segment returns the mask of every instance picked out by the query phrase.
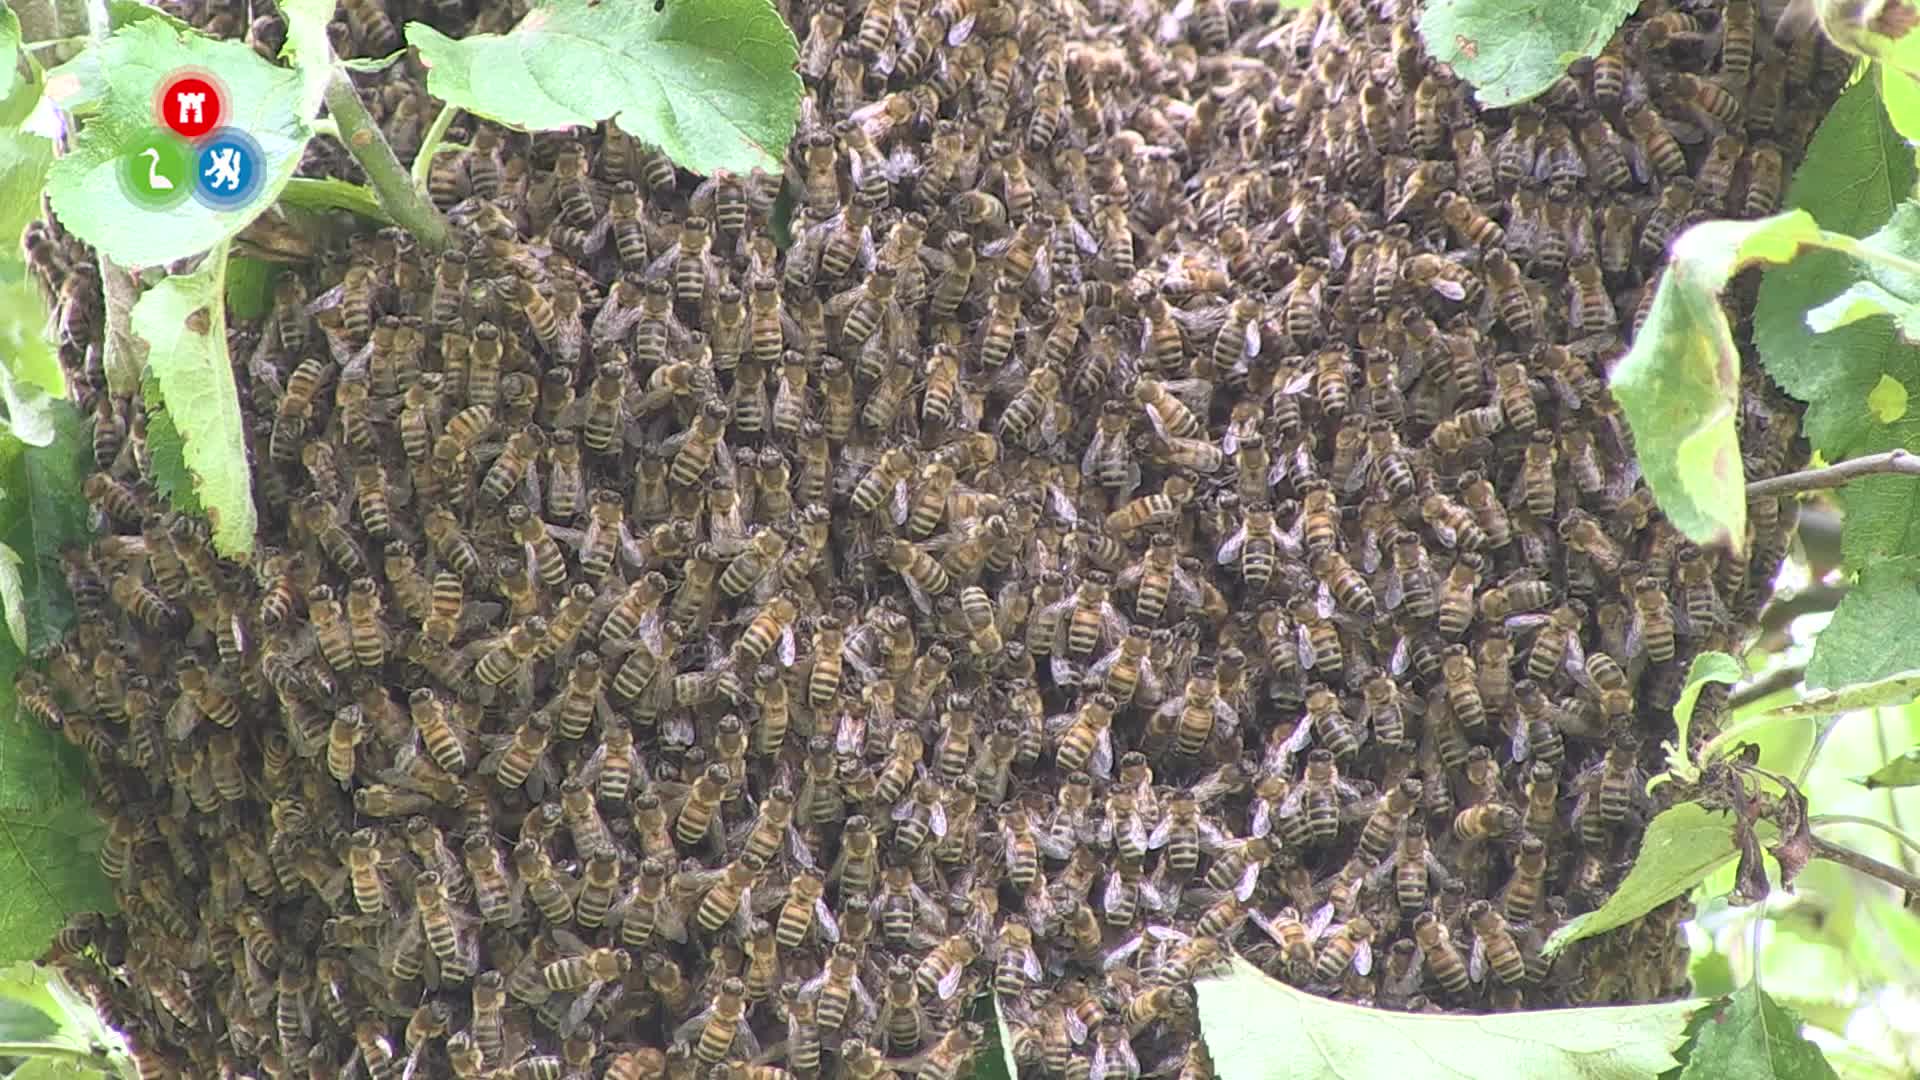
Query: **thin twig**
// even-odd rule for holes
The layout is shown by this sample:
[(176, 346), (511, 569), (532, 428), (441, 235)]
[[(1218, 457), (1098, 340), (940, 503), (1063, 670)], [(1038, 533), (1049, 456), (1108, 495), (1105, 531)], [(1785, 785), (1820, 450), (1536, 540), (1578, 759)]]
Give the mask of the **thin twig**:
[(1858, 815), (1844, 814), (1812, 815), (1809, 819), (1810, 826), (1817, 827), (1828, 825), (1853, 825), (1873, 828), (1885, 833), (1898, 841), (1903, 848), (1920, 853), (1920, 843), (1895, 826), (1877, 819)]
[(1787, 664), (1773, 669), (1754, 681), (1738, 686), (1729, 693), (1726, 707), (1731, 711), (1798, 685), (1805, 676), (1805, 664)]
[(1903, 449), (1855, 458), (1822, 468), (1810, 469), (1756, 481), (1747, 486), (1748, 497), (1785, 494), (1804, 491), (1842, 487), (1854, 480), (1871, 475), (1897, 475), (1920, 476), (1920, 456)]
[(414, 188), (411, 179), (361, 101), (357, 91), (344, 71), (337, 71), (327, 89), (325, 98), (330, 114), (338, 125), (342, 143), (365, 171), (381, 203), (395, 221), (412, 232), (422, 245), (432, 250), (444, 250), (451, 242), (451, 229), (443, 215)]
[(1824, 839), (1816, 835), (1812, 837), (1812, 857), (1826, 859), (1898, 887), (1911, 897), (1920, 897), (1920, 878), (1901, 869)]

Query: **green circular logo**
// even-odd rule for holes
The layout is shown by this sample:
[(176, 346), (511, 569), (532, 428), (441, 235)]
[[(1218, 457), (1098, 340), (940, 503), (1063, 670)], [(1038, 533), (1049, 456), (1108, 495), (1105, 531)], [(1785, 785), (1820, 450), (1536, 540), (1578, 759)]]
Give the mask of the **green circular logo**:
[(178, 205), (193, 193), (193, 150), (186, 141), (164, 129), (156, 127), (144, 131), (126, 143), (117, 159), (119, 181), (128, 198), (138, 207), (149, 210), (166, 210)]

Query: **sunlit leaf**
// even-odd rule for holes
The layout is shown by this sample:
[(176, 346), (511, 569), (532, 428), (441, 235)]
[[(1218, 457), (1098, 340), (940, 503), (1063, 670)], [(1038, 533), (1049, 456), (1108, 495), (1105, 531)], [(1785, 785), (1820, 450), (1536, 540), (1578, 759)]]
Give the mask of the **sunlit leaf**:
[[(178, 31), (162, 20), (145, 19), (117, 32), (105, 44), (88, 49), (80, 58), (49, 73), (48, 92), (62, 108), (85, 119), (71, 150), (54, 162), (46, 186), (60, 223), (120, 263), (132, 266), (155, 265), (200, 252), (237, 233), (273, 202), (298, 165), (311, 132), (300, 110), (301, 75), (268, 63), (241, 41), (214, 41), (195, 33)], [(152, 93), (165, 76), (187, 66), (213, 72), (227, 88), (228, 122), (254, 138), (262, 154), (258, 194), (243, 207), (217, 211), (191, 199), (159, 215), (131, 201), (117, 179), (121, 156), (131, 143), (153, 127)]]
[(1644, 326), (1610, 376), (1610, 386), (1634, 433), (1639, 461), (1661, 508), (1679, 531), (1699, 543), (1743, 543), (1746, 518), (1745, 482), (1738, 441), (1740, 359), (1719, 294), (1734, 273), (1755, 263), (1784, 264), (1819, 233), (1812, 217), (1802, 211), (1749, 222), (1709, 222), (1689, 229), (1674, 242), (1671, 262), (1662, 278)]
[(1904, 418), (1908, 410), (1910, 394), (1903, 383), (1889, 375), (1883, 374), (1868, 395), (1866, 403), (1868, 411), (1874, 420), (1882, 424), (1892, 424)]
[(4, 242), (9, 255), (16, 250), (26, 224), (41, 213), (40, 199), (53, 158), (53, 142), (44, 136), (17, 128), (0, 127), (0, 242)]
[(58, 398), (66, 395), (65, 379), (55, 349), (47, 338), (47, 311), (37, 287), (25, 274), (18, 279), (0, 285), (0, 366), (4, 366), (16, 380)]
[(191, 275), (169, 277), (143, 294), (131, 313), (134, 332), (151, 344), (149, 362), (177, 431), (183, 436), (183, 460), (194, 479), (194, 490), (213, 527), (213, 543), (220, 552), (233, 558), (251, 552), (257, 522), (233, 369), (228, 354), (223, 296), (227, 253), (223, 244)]
[[(1631, 868), (1616, 890), (1599, 909), (1580, 915), (1563, 926), (1544, 944), (1543, 952), (1556, 953), (1570, 944), (1629, 924), (1669, 900), (1686, 893), (1719, 867), (1733, 861), (1738, 854), (1732, 816), (1689, 802), (1674, 806), (1653, 817)], [(1771, 841), (1778, 834), (1764, 818), (1759, 824), (1760, 834)]]
[(769, 0), (675, 0), (661, 8), (645, 3), (554, 0), (536, 7), (507, 34), (474, 34), (456, 41), (421, 23), (408, 23), (405, 34), (428, 68), (428, 92), (449, 104), (502, 123), (538, 130), (593, 125), (609, 117), (634, 136), (662, 148), (678, 165), (701, 174), (724, 168), (742, 175), (757, 167), (777, 171), (795, 127), (801, 84), (796, 72), (797, 42)]
[(0, 128), (10, 128), (19, 124), (32, 113), (40, 97), (41, 81), (38, 66), (22, 62), (20, 50), (23, 40), (21, 23), (10, 5), (0, 5)]
[(1515, 104), (1542, 93), (1564, 74), (1571, 61), (1598, 54), (1636, 5), (1632, 0), (1460, 0), (1439, 0), (1424, 6), (1418, 27), (1429, 51), (1475, 87), (1476, 96), (1483, 105), (1498, 107)]
[(1911, 141), (1920, 141), (1920, 83), (1911, 76), (1883, 65), (1875, 65), (1874, 73), (1880, 89), (1880, 95), (1892, 126), (1904, 137)]
[(1577, 1076), (1587, 1080), (1646, 1078), (1673, 1066), (1687, 1018), (1701, 1003), (1683, 1000), (1649, 1005), (1470, 1015), (1434, 1015), (1363, 1008), (1308, 994), (1276, 981), (1236, 957), (1228, 975), (1195, 981), (1200, 1027), (1219, 1075), (1234, 1080), (1343, 1080), (1411, 1075), (1408, 1062), (1418, 1062), (1418, 1075), (1471, 1077), (1475, 1080), (1538, 1080), (1543, 1077)]
[(1800, 1034), (1800, 1019), (1775, 1001), (1754, 981), (1732, 994), (1701, 1031), (1680, 1080), (1704, 1080), (1735, 1076), (1744, 1080), (1818, 1080), (1836, 1075), (1818, 1049)]
[(281, 56), (301, 74), (300, 117), (309, 119), (317, 115), (329, 82), (333, 75), (331, 46), (325, 30), (336, 9), (331, 0), (281, 0), (279, 7), (286, 23), (286, 37)]
[(1708, 683), (1733, 684), (1745, 676), (1742, 667), (1736, 658), (1725, 653), (1713, 651), (1702, 651), (1694, 656), (1689, 667), (1685, 685), (1672, 711), (1677, 725), (1677, 745), (1684, 747), (1688, 745), (1691, 720), (1699, 697)]

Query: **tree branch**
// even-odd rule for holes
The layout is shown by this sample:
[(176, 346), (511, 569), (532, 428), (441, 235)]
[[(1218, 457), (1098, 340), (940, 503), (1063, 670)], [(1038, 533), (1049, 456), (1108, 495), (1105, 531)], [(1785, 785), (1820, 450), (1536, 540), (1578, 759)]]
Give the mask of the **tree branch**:
[(338, 125), (342, 143), (362, 167), (383, 206), (397, 223), (409, 230), (427, 249), (443, 250), (451, 243), (451, 229), (443, 215), (414, 188), (411, 178), (359, 98), (357, 90), (344, 70), (336, 70), (324, 96), (331, 116)]
[(1837, 863), (1900, 888), (1910, 898), (1920, 898), (1920, 878), (1903, 870), (1842, 846), (1832, 843), (1816, 835), (1812, 837), (1813, 856)]
[(1920, 476), (1920, 456), (1903, 449), (1896, 449), (1887, 452), (1860, 457), (1823, 468), (1806, 470), (1756, 481), (1747, 486), (1748, 497), (1786, 494), (1804, 491), (1841, 487), (1865, 476), (1886, 474)]

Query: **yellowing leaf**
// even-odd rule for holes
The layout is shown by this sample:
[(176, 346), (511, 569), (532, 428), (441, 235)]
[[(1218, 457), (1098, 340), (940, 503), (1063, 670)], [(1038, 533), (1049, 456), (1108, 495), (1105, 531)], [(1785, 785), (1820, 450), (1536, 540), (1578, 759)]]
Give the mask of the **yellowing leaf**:
[(1903, 383), (1886, 374), (1882, 374), (1879, 381), (1868, 395), (1866, 404), (1869, 411), (1877, 421), (1883, 424), (1891, 424), (1905, 417), (1908, 408), (1909, 394)]
[(1354, 1080), (1383, 1077), (1459, 1078), (1463, 1080), (1539, 1080), (1544, 1077), (1579, 1077), (1583, 1080), (1645, 1080), (1675, 1066), (1687, 1019), (1702, 1003), (1682, 1000), (1649, 1005), (1470, 1015), (1432, 1015), (1365, 1008), (1310, 995), (1272, 979), (1237, 957), (1228, 975), (1198, 980), (1195, 985), (1200, 1026), (1219, 1076), (1233, 1080)]
[(1644, 327), (1610, 376), (1610, 386), (1634, 433), (1642, 468), (1660, 505), (1676, 528), (1698, 543), (1742, 544), (1746, 525), (1744, 474), (1739, 454), (1737, 417), (1741, 363), (1718, 295), (1733, 275), (1751, 263), (1784, 263), (1820, 234), (1811, 215), (1797, 211), (1751, 222), (1709, 222), (1687, 230), (1674, 244), (1672, 261), (1663, 276)]

